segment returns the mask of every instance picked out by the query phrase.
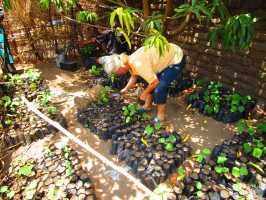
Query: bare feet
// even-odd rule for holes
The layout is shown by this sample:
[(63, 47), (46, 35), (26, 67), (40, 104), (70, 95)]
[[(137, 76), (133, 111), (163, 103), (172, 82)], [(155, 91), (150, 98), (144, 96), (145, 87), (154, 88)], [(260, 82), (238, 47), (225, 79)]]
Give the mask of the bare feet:
[(158, 105), (157, 106), (157, 118), (161, 121), (165, 121), (166, 116), (165, 112), (166, 114), (166, 104), (160, 104)]

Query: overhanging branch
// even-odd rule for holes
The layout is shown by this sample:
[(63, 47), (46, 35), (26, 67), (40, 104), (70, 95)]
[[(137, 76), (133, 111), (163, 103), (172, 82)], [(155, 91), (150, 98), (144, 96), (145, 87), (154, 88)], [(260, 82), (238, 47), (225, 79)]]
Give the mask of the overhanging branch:
[(170, 35), (174, 35), (178, 33), (182, 32), (189, 23), (191, 19), (192, 13), (190, 13), (186, 15), (186, 17), (182, 23), (175, 29), (171, 31), (167, 31), (167, 35), (172, 36)]

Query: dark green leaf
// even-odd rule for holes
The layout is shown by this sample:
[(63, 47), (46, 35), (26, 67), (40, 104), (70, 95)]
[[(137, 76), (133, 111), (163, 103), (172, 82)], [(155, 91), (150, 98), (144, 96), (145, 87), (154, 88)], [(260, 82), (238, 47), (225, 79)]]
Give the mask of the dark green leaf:
[(251, 144), (249, 143), (244, 143), (243, 145), (244, 151), (246, 154), (250, 153), (252, 150)]
[(260, 123), (257, 128), (259, 132), (266, 133), (266, 123), (264, 122), (262, 123)]

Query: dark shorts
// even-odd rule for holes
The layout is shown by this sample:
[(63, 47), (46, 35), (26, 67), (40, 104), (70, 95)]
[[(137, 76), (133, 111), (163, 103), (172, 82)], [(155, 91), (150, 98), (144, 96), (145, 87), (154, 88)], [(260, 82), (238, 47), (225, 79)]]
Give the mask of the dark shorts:
[(155, 104), (165, 104), (167, 99), (168, 91), (169, 87), (172, 82), (172, 81), (181, 79), (182, 77), (182, 72), (185, 65), (185, 58), (183, 58), (180, 64), (174, 64), (169, 66), (163, 71), (157, 75), (160, 82), (159, 84), (153, 92), (153, 100)]

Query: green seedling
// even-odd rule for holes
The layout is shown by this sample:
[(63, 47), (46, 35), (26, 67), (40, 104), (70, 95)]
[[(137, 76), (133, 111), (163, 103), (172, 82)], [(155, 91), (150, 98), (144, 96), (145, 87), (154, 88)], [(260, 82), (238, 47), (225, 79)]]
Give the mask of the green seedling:
[(50, 91), (48, 90), (44, 90), (46, 91), (41, 92), (37, 97), (39, 104), (44, 107), (48, 106), (48, 105), (50, 101), (52, 96)]
[(0, 194), (5, 194), (8, 199), (13, 199), (14, 195), (15, 197), (15, 192), (9, 189), (8, 186), (1, 186), (0, 189)]
[(16, 113), (16, 109), (19, 105), (19, 102), (13, 99), (12, 101), (12, 98), (9, 96), (2, 96), (4, 97), (0, 98), (0, 106), (3, 106), (5, 108), (7, 112)]
[(220, 174), (224, 174), (229, 172), (229, 168), (222, 166), (219, 165), (215, 167), (215, 169), (216, 173)]
[(229, 168), (225, 167), (224, 165), (227, 160), (227, 158), (225, 154), (220, 154), (218, 157), (216, 163), (217, 161), (217, 166), (215, 166), (215, 169), (216, 173), (220, 174), (224, 174), (229, 172)]
[(244, 142), (243, 147), (245, 154), (250, 154), (251, 152), (251, 155), (255, 158), (259, 159), (264, 155), (262, 154), (266, 153), (266, 148), (262, 141), (263, 140), (257, 139), (253, 139), (253, 143), (245, 143)]
[(35, 84), (34, 82), (30, 84), (30, 87), (31, 91), (36, 91), (38, 87), (36, 83)]
[(49, 147), (48, 146), (44, 146), (43, 151), (44, 155), (48, 157), (52, 156), (53, 154), (53, 153)]
[(227, 161), (227, 157), (226, 156), (222, 154), (223, 155), (218, 156), (217, 160), (217, 164), (223, 164)]
[(33, 171), (33, 167), (35, 167), (31, 164), (27, 164), (19, 168), (17, 174), (20, 176), (26, 176), (27, 177), (31, 175)]
[(210, 149), (206, 148), (205, 148), (201, 151), (200, 152), (200, 153), (196, 155), (196, 161), (202, 163), (200, 162), (204, 162), (202, 161), (205, 160), (211, 153)]
[(263, 150), (259, 148), (254, 148), (252, 152), (252, 156), (255, 158), (260, 159), (261, 158), (263, 154)]
[(26, 194), (25, 198), (28, 199), (34, 199), (34, 197), (36, 193), (38, 182), (39, 181), (33, 180), (25, 189), (25, 194)]
[(0, 100), (0, 105), (1, 105), (5, 108), (7, 108), (11, 106), (12, 104), (12, 100), (10, 96), (3, 96)]
[(48, 106), (47, 108), (47, 112), (52, 115), (53, 115), (57, 112), (57, 108), (53, 106)]
[(65, 146), (63, 150), (65, 159), (69, 159), (71, 149), (67, 146)]
[(247, 154), (251, 152), (252, 150), (252, 145), (249, 143), (244, 143), (243, 146), (244, 152)]
[(5, 81), (8, 81), (9, 85), (13, 86), (18, 85), (24, 84), (23, 83), (23, 81), (21, 75), (17, 74), (11, 75), (13, 74), (7, 74), (9, 75), (5, 75), (4, 78)]
[(203, 189), (202, 188), (202, 183), (198, 181), (196, 183), (196, 188), (199, 190)]
[(176, 179), (180, 180), (184, 179), (184, 178), (186, 174), (186, 173), (185, 169), (181, 166), (179, 167), (178, 167), (176, 171), (177, 171), (178, 175), (178, 178)]
[(60, 187), (57, 187), (55, 186), (51, 188), (48, 190), (48, 192), (47, 196), (49, 200), (57, 200), (64, 199), (65, 195), (65, 194)]
[(220, 110), (220, 105), (221, 97), (220, 90), (222, 86), (219, 82), (210, 82), (209, 86), (208, 84), (208, 88), (204, 93), (204, 94), (203, 98), (206, 104), (204, 108), (204, 111), (209, 114), (216, 113), (218, 113)]
[(117, 82), (119, 79), (119, 78), (115, 73), (111, 73), (108, 77), (111, 81), (113, 83)]
[(8, 190), (8, 186), (1, 186), (0, 189), (0, 193), (6, 193)]
[(176, 138), (175, 135), (171, 134), (173, 135), (168, 136), (170, 137), (165, 138), (163, 137), (159, 138), (158, 142), (161, 144), (163, 144), (165, 149), (166, 150), (170, 152), (174, 150), (174, 143), (176, 142)]
[(92, 55), (93, 51), (97, 48), (96, 47), (95, 45), (87, 45), (85, 46), (80, 49), (80, 53), (85, 56), (89, 56)]
[(72, 176), (74, 172), (72, 162), (68, 160), (65, 160), (66, 174), (67, 177)]
[(132, 103), (122, 107), (123, 117), (126, 123), (131, 123), (138, 120), (145, 121), (150, 118), (148, 114), (144, 113), (140, 113), (139, 110), (139, 105), (135, 103)]
[(155, 122), (154, 128), (157, 130), (161, 129), (161, 124), (162, 123), (158, 122), (156, 124)]
[(89, 69), (89, 73), (93, 76), (97, 76), (95, 77), (101, 76), (101, 75), (103, 71), (103, 69), (96, 66), (97, 65), (92, 65), (91, 69)]
[(10, 127), (11, 126), (15, 123), (10, 119), (6, 119), (4, 122), (5, 125)]
[(197, 93), (193, 93), (189, 95), (188, 99), (194, 101), (194, 100), (198, 100), (199, 99), (199, 95)]
[(197, 191), (195, 193), (198, 198), (201, 198), (203, 196), (203, 192), (201, 191), (202, 189), (202, 183), (198, 181), (196, 183), (196, 187)]
[(149, 125), (145, 127), (144, 133), (150, 136), (151, 135), (154, 133), (154, 127), (150, 125)]
[(260, 123), (257, 127), (257, 130), (262, 133), (266, 133), (266, 122), (264, 122)]
[(248, 175), (248, 171), (246, 167), (240, 167), (242, 168), (234, 167), (232, 169), (232, 175), (236, 177), (244, 176)]
[(30, 69), (28, 70), (23, 74), (21, 75), (23, 79), (24, 78), (28, 80), (32, 83), (33, 82), (38, 83), (40, 81), (41, 77), (41, 72), (37, 71), (39, 70), (34, 69)]
[(237, 124), (236, 126), (239, 134), (243, 134), (241, 133), (246, 132), (251, 136), (254, 136), (256, 132), (256, 128), (257, 127), (253, 126), (254, 125), (250, 123), (249, 124), (247, 120), (240, 120)]
[(101, 89), (97, 96), (98, 103), (102, 105), (107, 105), (109, 103), (110, 99), (110, 94), (112, 91), (112, 89), (110, 87), (106, 86), (105, 87)]
[(139, 107), (138, 104), (134, 103), (132, 103), (126, 106), (123, 106), (122, 111), (123, 111), (123, 115), (125, 119), (125, 122), (128, 123), (133, 122), (138, 114)]
[(243, 189), (241, 183), (238, 182), (238, 183), (233, 184), (232, 186), (234, 190), (234, 191), (241, 192)]
[(169, 152), (172, 152), (174, 149), (174, 145), (172, 143), (169, 143), (165, 144), (165, 150)]
[(66, 176), (72, 176), (74, 171), (73, 168), (72, 162), (69, 160), (70, 156), (70, 153), (71, 149), (67, 146), (65, 146), (63, 150), (64, 154), (65, 162), (66, 172)]

